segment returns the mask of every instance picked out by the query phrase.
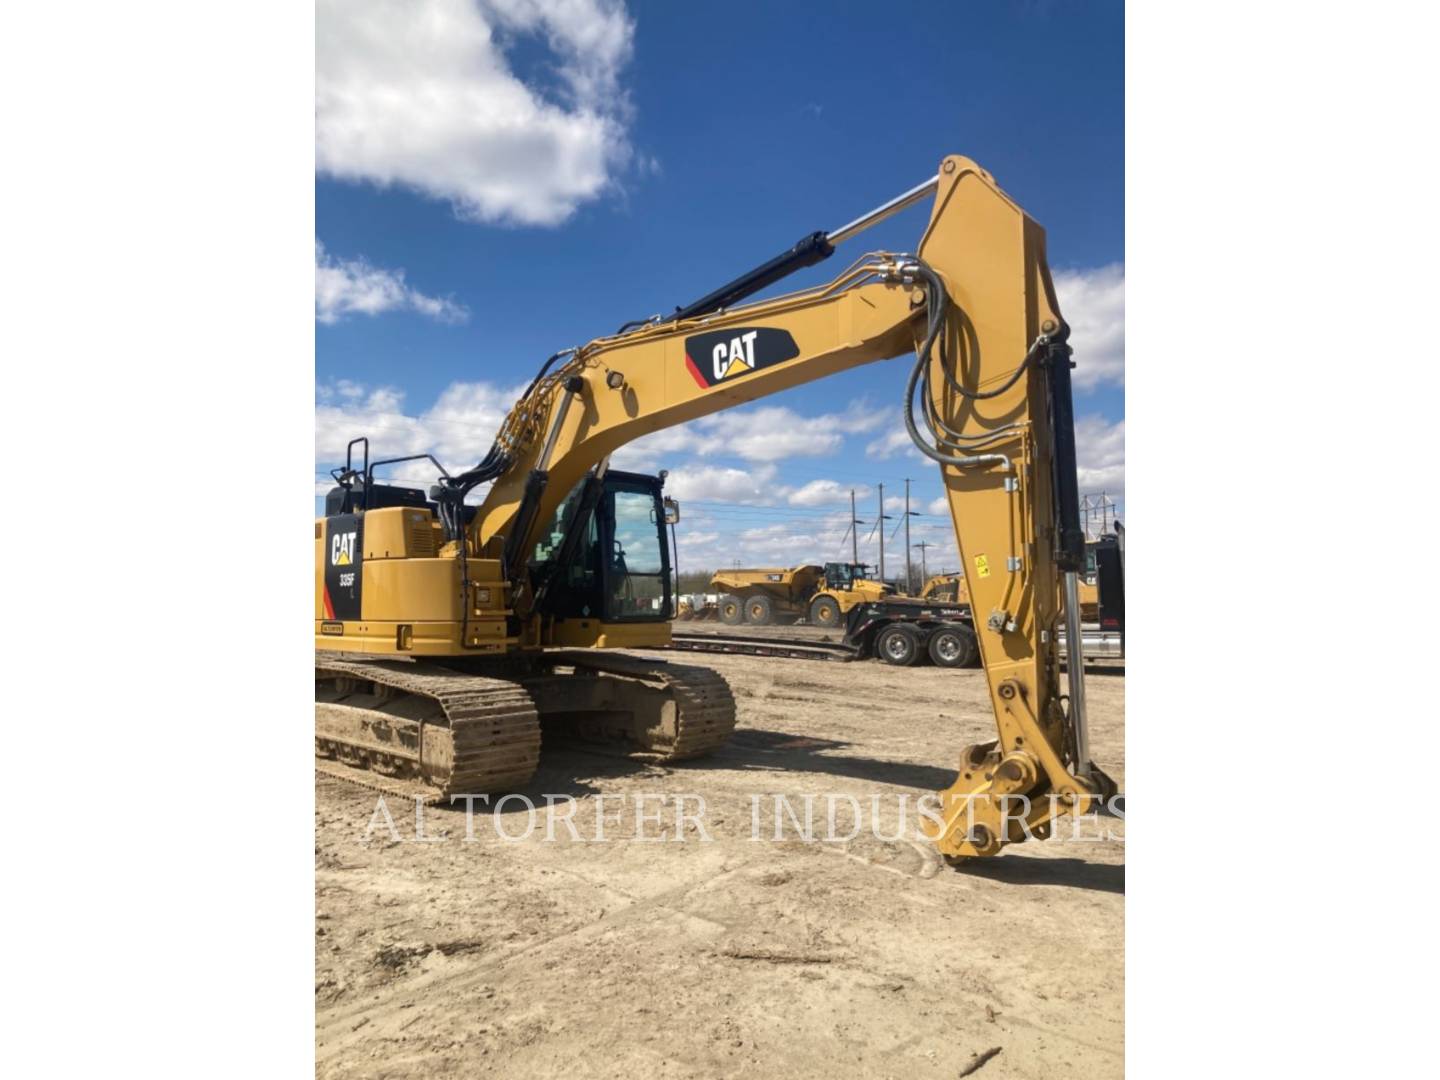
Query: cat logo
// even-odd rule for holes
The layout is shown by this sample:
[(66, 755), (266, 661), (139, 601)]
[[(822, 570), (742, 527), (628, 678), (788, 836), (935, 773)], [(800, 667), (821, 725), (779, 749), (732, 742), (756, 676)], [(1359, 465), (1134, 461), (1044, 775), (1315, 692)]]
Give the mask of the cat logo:
[(355, 531), (341, 533), (334, 533), (331, 538), (331, 554), (330, 561), (332, 566), (347, 566), (352, 564), (355, 552), (355, 543), (357, 535)]
[(699, 386), (709, 388), (723, 381), (739, 377), (799, 356), (799, 349), (791, 335), (787, 331), (771, 328), (752, 328), (738, 327), (695, 335), (685, 339), (686, 367)]
[(717, 343), (712, 350), (712, 372), (716, 381), (729, 377), (740, 372), (753, 370), (755, 365), (754, 356), (754, 342), (759, 332), (754, 330), (732, 338), (728, 343), (722, 341)]

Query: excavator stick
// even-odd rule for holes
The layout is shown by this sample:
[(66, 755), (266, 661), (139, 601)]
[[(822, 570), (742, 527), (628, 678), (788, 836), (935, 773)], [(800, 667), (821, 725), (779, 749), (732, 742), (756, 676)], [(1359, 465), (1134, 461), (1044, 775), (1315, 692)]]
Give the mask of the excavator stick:
[(942, 793), (942, 820), (929, 831), (943, 855), (956, 858), (996, 854), (1003, 844), (1048, 835), (1056, 815), (1085, 813), (1114, 786), (1093, 766), (1086, 737), (1081, 664), (1069, 665), (1069, 694), (1061, 692), (1057, 633), (1066, 619), (1078, 620), (1078, 603), (1065, 603), (1064, 582), (1083, 566), (1083, 535), (1079, 520), (1070, 383), (1071, 353), (1046, 262), (1044, 233), (977, 165), (961, 157), (942, 162), (932, 216), (917, 256), (943, 283), (945, 298), (931, 284), (925, 335), (917, 340), (917, 363), (910, 390), (919, 389), (923, 425), (915, 423), (909, 397), (906, 418), (919, 449), (939, 463), (958, 542), (980, 650), (998, 729), (998, 739), (964, 749), (956, 781)]

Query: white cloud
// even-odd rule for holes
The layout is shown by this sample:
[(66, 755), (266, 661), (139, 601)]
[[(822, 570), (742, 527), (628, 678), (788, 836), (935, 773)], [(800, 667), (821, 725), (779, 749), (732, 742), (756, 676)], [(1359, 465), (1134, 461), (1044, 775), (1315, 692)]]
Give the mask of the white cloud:
[(928, 460), (916, 449), (907, 429), (902, 424), (867, 444), (866, 453), (869, 457), (883, 460), (891, 457), (898, 453), (921, 461)]
[(750, 462), (771, 463), (794, 457), (833, 455), (842, 448), (846, 433), (874, 430), (880, 414), (866, 411), (862, 403), (852, 403), (845, 412), (806, 417), (785, 406), (768, 406), (727, 410), (642, 437), (616, 453), (616, 466), (634, 469), (653, 468), (668, 455), (684, 453), (738, 457)]
[[(371, 460), (430, 452), (452, 473), (473, 466), (488, 451), (503, 419), (523, 387), (502, 388), (486, 383), (451, 383), (430, 408), (417, 415), (406, 414), (404, 394), (391, 386), (372, 389), (344, 380), (318, 386), (315, 419), (317, 472), (322, 464), (343, 462), (347, 442), (359, 436), (369, 437)], [(436, 477), (434, 465), (424, 461), (394, 466), (385, 473), (399, 480), (422, 484)]]
[(1072, 376), (1076, 389), (1089, 390), (1104, 382), (1124, 383), (1124, 267), (1120, 263), (1094, 269), (1056, 272), (1053, 277), (1060, 309), (1071, 330), (1070, 343), (1074, 350), (1075, 368)]
[[(318, 0), (316, 24), (316, 166), (320, 174), (343, 180), (402, 186), (451, 203), (459, 216), (474, 221), (553, 225), (566, 220), (579, 205), (602, 194), (633, 156), (627, 133), (631, 109), (618, 79), (632, 53), (634, 25), (620, 0)], [(517, 44), (542, 43), (548, 56), (521, 80), (506, 54)]]
[(1082, 492), (1106, 491), (1112, 494), (1123, 493), (1125, 481), (1124, 434), (1125, 423), (1123, 419), (1112, 423), (1099, 415), (1088, 415), (1077, 418), (1075, 425), (1078, 482)]
[(926, 508), (926, 513), (936, 516), (943, 516), (948, 517), (950, 514), (950, 507), (948, 498), (942, 495), (930, 502)]
[(429, 432), (435, 454), (449, 467), (468, 468), (487, 453), (503, 420), (524, 389), (524, 385), (502, 388), (489, 383), (451, 383), (431, 407), (419, 417), (419, 422)]
[(722, 412), (698, 422), (704, 434), (702, 449), (732, 454), (752, 461), (771, 462), (795, 456), (816, 456), (837, 452), (844, 441), (834, 416), (801, 417), (788, 408), (770, 406), (741, 411)]
[(751, 471), (737, 468), (697, 465), (685, 465), (669, 471), (665, 492), (682, 501), (687, 500), (738, 503), (752, 505), (773, 505), (784, 489), (778, 489), (774, 483), (777, 471), (774, 465), (766, 465)]
[(817, 560), (817, 550), (822, 542), (817, 530), (809, 523), (786, 521), (741, 530), (738, 535), (738, 546), (743, 553), (742, 559), (750, 564), (789, 566)]
[(868, 486), (863, 484), (845, 484), (829, 479), (818, 479), (809, 482), (788, 494), (787, 498), (790, 505), (800, 507), (820, 507), (841, 504), (848, 504), (852, 494), (858, 500), (868, 497), (870, 490)]
[(850, 433), (868, 433), (893, 424), (903, 424), (897, 406), (892, 403), (877, 407), (871, 407), (867, 399), (859, 399), (849, 403), (844, 413), (834, 418)]
[(623, 446), (612, 454), (612, 466), (623, 470), (652, 472), (673, 459), (674, 455), (695, 450), (698, 442), (696, 434), (687, 424), (674, 427), (662, 429)]
[[(339, 259), (328, 253), (321, 242), (316, 240), (316, 320), (330, 325), (350, 314), (375, 315), (391, 311), (410, 310), (442, 322), (455, 323), (466, 321), (469, 313), (466, 308), (449, 299), (432, 297), (406, 285), (403, 270), (391, 270), (375, 267), (362, 258)], [(354, 387), (343, 380), (335, 385), (338, 393), (348, 397), (346, 387)]]
[(337, 388), (321, 388), (315, 414), (315, 452), (318, 463), (344, 463), (347, 442), (361, 436), (368, 437), (371, 459), (424, 452), (433, 444), (432, 437), (418, 419), (403, 413), (404, 394), (394, 388), (383, 387), (348, 398), (342, 406), (326, 403), (346, 391)]

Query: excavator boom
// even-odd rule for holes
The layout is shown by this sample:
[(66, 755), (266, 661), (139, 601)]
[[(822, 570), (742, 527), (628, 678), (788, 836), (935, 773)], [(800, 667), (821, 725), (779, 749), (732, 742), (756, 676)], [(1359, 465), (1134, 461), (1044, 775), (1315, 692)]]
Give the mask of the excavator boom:
[[(428, 654), (516, 653), (558, 646), (661, 645), (668, 642), (669, 622), (610, 620), (603, 605), (576, 607), (576, 559), (599, 537), (614, 537), (615, 506), (602, 490), (612, 452), (639, 437), (874, 361), (911, 353), (916, 355), (900, 415), (917, 447), (939, 466), (955, 528), (997, 727), (997, 739), (964, 750), (956, 783), (942, 795), (930, 832), (944, 855), (957, 857), (995, 854), (1003, 844), (1045, 834), (1059, 812), (1084, 813), (1109, 784), (1089, 759), (1078, 664), (1062, 685), (1056, 639), (1063, 624), (1078, 617), (1078, 604), (1064, 599), (1083, 563), (1070, 391), (1070, 351), (1046, 261), (1044, 232), (973, 161), (952, 155), (941, 162), (935, 177), (831, 234), (813, 234), (788, 252), (661, 321), (645, 321), (553, 357), (507, 416), (485, 461), (437, 486), (436, 554), (458, 585), (459, 631), (425, 631)], [(740, 306), (734, 305), (798, 267), (816, 262), (875, 222), (928, 197), (932, 199), (929, 221), (913, 253), (876, 252), (862, 256), (826, 285)], [(472, 517), (463, 498), (486, 483), (489, 487)], [(366, 645), (388, 639), (390, 621)]]

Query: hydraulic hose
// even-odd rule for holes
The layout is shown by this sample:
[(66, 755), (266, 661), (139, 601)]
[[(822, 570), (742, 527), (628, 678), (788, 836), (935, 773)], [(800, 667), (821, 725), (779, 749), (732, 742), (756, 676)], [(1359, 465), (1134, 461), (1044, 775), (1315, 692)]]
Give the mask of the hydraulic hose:
[[(469, 492), (481, 484), (496, 479), (510, 467), (511, 457), (502, 450), (497, 439), (479, 464), (465, 472), (443, 480), (432, 490), (447, 540), (462, 540), (464, 525), (463, 502)], [(571, 347), (556, 352), (546, 359), (518, 401), (523, 402), (530, 396), (556, 361), (577, 351)]]
[[(928, 402), (929, 388), (928, 364), (938, 339), (940, 343), (942, 368), (951, 384), (965, 396), (973, 398), (993, 397), (1013, 386), (1028, 365), (1033, 349), (1002, 388), (984, 393), (969, 391), (959, 386), (949, 371), (949, 358), (941, 334), (945, 326), (950, 300), (942, 280), (929, 266), (917, 259), (913, 265), (926, 286), (928, 325), (926, 338), (917, 356), (906, 385), (903, 413), (907, 431), (916, 447), (925, 455), (938, 463), (964, 467), (988, 464), (1001, 464), (1008, 469), (1011, 464), (1009, 456), (998, 453), (964, 454), (958, 455), (946, 453), (942, 449), (967, 450), (947, 438), (935, 429), (928, 403), (923, 416), (931, 439), (922, 438), (914, 416), (914, 394), (923, 377), (925, 394)], [(987, 443), (1000, 432), (988, 432), (973, 438), (978, 442)]]

